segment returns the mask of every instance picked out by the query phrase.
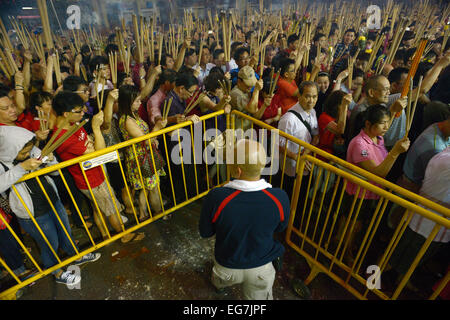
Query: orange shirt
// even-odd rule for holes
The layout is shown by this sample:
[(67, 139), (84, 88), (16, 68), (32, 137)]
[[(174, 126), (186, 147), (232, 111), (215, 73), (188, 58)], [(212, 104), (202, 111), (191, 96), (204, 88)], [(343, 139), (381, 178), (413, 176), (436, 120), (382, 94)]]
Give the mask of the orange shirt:
[(298, 88), (294, 80), (290, 82), (282, 78), (279, 78), (278, 83), (278, 88), (277, 93), (279, 94), (281, 102), (280, 104), (282, 109), (282, 114), (284, 114), (294, 105), (298, 102), (298, 98), (292, 95), (298, 90)]

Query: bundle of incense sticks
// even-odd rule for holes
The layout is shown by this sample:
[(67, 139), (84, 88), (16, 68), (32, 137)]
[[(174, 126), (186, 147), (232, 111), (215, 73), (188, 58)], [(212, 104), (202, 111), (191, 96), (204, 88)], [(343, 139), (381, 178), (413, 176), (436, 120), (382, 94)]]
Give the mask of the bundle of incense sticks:
[(269, 90), (269, 94), (271, 97), (274, 93), (277, 85), (281, 70), (279, 70), (276, 74), (275, 79), (274, 76), (274, 69), (272, 69), (271, 76), (271, 80)]
[(5, 64), (2, 62), (4, 62), (3, 58), (0, 58), (0, 69), (2, 70), (6, 77), (10, 79), (12, 76)]
[[(407, 119), (407, 125), (406, 136), (407, 136), (411, 128), (415, 112), (418, 101), (421, 94), (423, 76), (421, 76), (419, 80), (418, 88), (415, 99), (414, 100), (414, 104), (412, 108), (407, 114), (408, 114)], [(412, 104), (408, 104), (410, 108), (410, 106)]]
[(407, 128), (406, 132), (408, 132), (408, 127), (410, 120), (411, 110), (412, 100), (413, 82), (413, 78), (409, 79), (409, 84), (408, 99), (406, 109), (406, 130)]
[[(97, 105), (99, 110), (102, 110), (104, 98), (104, 91), (106, 83), (106, 81), (100, 77), (98, 75), (99, 72), (97, 70), (97, 75), (95, 85), (96, 95)], [(101, 85), (101, 89), (99, 93), (98, 85)]]
[(450, 33), (450, 29), (449, 25), (446, 25), (444, 28), (444, 36), (443, 41), (440, 52), (441, 56), (444, 52), (444, 50), (448, 41), (448, 40)]
[(77, 29), (78, 38), (77, 36), (74, 29), (72, 29), (73, 36), (74, 40), (75, 50), (76, 48), (76, 53), (79, 53), (80, 52), (81, 44), (79, 37), (79, 34)]
[(162, 118), (163, 120), (167, 120), (168, 116), (171, 106), (173, 99), (174, 98), (170, 98), (167, 102), (167, 100), (164, 101), (163, 111), (162, 114)]
[(33, 34), (34, 35), (30, 35), (30, 34), (26, 27), (24, 29), (30, 42), (31, 46), (37, 55), (40, 61), (41, 60), (45, 60), (45, 54), (43, 50), (43, 47), (41, 47), (38, 38)]
[(114, 52), (108, 54), (109, 59), (109, 63), (111, 72), (111, 79), (115, 89), (116, 87), (117, 89), (117, 54), (114, 50)]
[(402, 18), (400, 23), (400, 27), (398, 28), (391, 45), (389, 52), (388, 57), (386, 60), (388, 64), (391, 64), (400, 45), (409, 23), (409, 20), (405, 18)]
[(23, 24), (18, 22), (14, 17), (9, 17), (11, 23), (13, 27), (16, 31), (17, 35), (25, 50), (29, 50), (30, 47), (28, 38), (25, 32)]
[(224, 48), (223, 48), (225, 55), (225, 61), (230, 61), (231, 59), (231, 19), (229, 22), (228, 20), (225, 13), (222, 13), (221, 17), (222, 17), (223, 40), (223, 42)]
[(46, 0), (37, 0), (37, 3), (42, 23), (42, 26), (47, 47), (47, 49), (51, 49), (54, 48), (53, 40), (52, 39), (51, 34), (51, 30), (48, 17), (48, 13), (47, 9)]
[(369, 58), (369, 61), (366, 66), (364, 72), (367, 73), (367, 72), (372, 66), (374, 62), (378, 52), (383, 42), (383, 38), (386, 37), (382, 34), (379, 34), (377, 38), (373, 47), (372, 46), (372, 51)]
[(192, 99), (186, 108), (183, 114), (186, 116), (188, 114), (199, 104), (206, 95), (205, 93), (200, 93), (200, 91), (197, 91), (194, 95)]
[(5, 48), (9, 48), (12, 52), (13, 49), (13, 47), (12, 45), (9, 37), (5, 27), (1, 18), (0, 19), (0, 28), (3, 40), (3, 45)]
[[(306, 26), (305, 33), (306, 31), (305, 37), (305, 41), (306, 45), (309, 45), (311, 41), (311, 23), (309, 20), (306, 24)], [(305, 54), (304, 59), (304, 66), (307, 67), (309, 63), (309, 50), (306, 50), (304, 54)]]
[(67, 118), (65, 118), (63, 124), (57, 129), (55, 133), (50, 139), (47, 143), (42, 150), (42, 153), (46, 152), (49, 148), (54, 142), (56, 138), (60, 133), (61, 132), (63, 127), (67, 125), (68, 121)]
[(264, 71), (264, 62), (265, 60), (266, 46), (264, 45), (263, 44), (260, 50), (260, 77), (261, 79)]
[(55, 141), (55, 139), (59, 134), (61, 130), (61, 128), (60, 127), (54, 135), (53, 135), (51, 140), (47, 144), (42, 151), (40, 157), (41, 159), (47, 156), (55, 150), (74, 134), (90, 120), (86, 119), (77, 125), (72, 125), (60, 138)]
[(45, 131), (49, 129), (49, 114), (46, 116), (44, 111), (40, 110), (38, 110), (38, 116), (40, 124), (40, 131)]
[[(401, 97), (405, 97), (407, 94), (409, 89), (410, 83), (410, 79), (414, 79), (413, 78), (416, 72), (421, 59), (422, 55), (427, 43), (427, 39), (425, 37), (421, 42), (414, 55), (413, 62), (412, 60), (411, 66), (408, 73), (407, 79), (406, 79), (401, 93)], [(398, 113), (397, 112), (396, 117), (400, 117), (402, 113)]]
[(153, 25), (152, 20), (150, 20), (150, 24), (146, 24), (148, 23), (144, 22), (145, 25), (144, 30), (144, 39), (147, 49), (149, 53), (149, 57), (150, 61), (154, 62), (155, 60), (154, 49), (153, 44), (154, 46), (153, 39)]
[[(9, 58), (7, 58), (5, 53), (3, 53), (3, 51), (0, 47), (0, 65), (1, 69), (5, 72), (5, 75), (9, 78), (10, 78), (14, 75), (15, 71), (14, 67), (12, 66), (11, 65)], [(6, 52), (6, 47), (5, 50)]]
[(200, 44), (198, 59), (198, 64), (201, 68), (201, 61), (203, 48), (204, 44), (204, 40), (203, 37), (201, 37)]
[(231, 92), (231, 82), (229, 80), (225, 79), (224, 80), (220, 80), (218, 81), (224, 93), (224, 95), (226, 95), (230, 96)]
[(163, 33), (161, 33), (158, 38), (159, 39), (158, 44), (158, 64), (156, 65), (160, 65), (162, 56), (162, 52), (164, 37)]
[(428, 43), (423, 53), (422, 57), (426, 57), (431, 50), (434, 46), (434, 44), (435, 43), (431, 42), (429, 43)]
[(88, 81), (86, 69), (84, 65), (80, 65), (80, 70), (83, 78), (87, 83)]
[(54, 61), (54, 65), (55, 75), (58, 86), (58, 87), (62, 85), (62, 79), (60, 69), (60, 63), (58, 50), (55, 50), (55, 56), (53, 56)]
[(127, 66), (127, 55), (126, 48), (124, 40), (122, 31), (118, 28), (116, 28), (116, 35), (119, 43), (118, 48), (119, 46), (119, 53), (120, 61), (123, 63), (124, 67), (125, 73), (129, 74), (129, 63)]
[[(0, 54), (2, 59), (5, 59), (9, 65), (11, 69), (11, 75), (19, 71), (18, 67), (12, 55), (12, 51), (7, 48), (5, 48), (5, 52), (3, 55), (3, 52)], [(1, 48), (0, 50), (1, 52)]]
[(141, 37), (139, 33), (137, 18), (135, 14), (133, 14), (132, 17), (133, 22), (134, 40), (136, 43), (136, 49), (138, 52), (138, 61), (139, 63), (143, 63), (144, 61), (144, 56), (142, 52), (141, 43)]

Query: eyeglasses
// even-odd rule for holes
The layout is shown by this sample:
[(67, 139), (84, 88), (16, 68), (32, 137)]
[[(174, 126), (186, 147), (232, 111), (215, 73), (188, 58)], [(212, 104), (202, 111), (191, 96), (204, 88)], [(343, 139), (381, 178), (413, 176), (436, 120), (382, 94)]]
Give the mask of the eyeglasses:
[(80, 94), (84, 94), (89, 93), (89, 89), (87, 87), (86, 89), (77, 91), (74, 91), (74, 93)]
[(84, 112), (84, 109), (75, 110), (73, 109), (72, 108), (71, 113), (80, 113)]

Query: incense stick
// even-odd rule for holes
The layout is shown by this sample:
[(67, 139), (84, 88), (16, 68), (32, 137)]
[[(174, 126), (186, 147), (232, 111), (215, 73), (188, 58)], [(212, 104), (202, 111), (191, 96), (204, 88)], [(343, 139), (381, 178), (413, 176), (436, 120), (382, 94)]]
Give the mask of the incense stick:
[(65, 118), (63, 124), (59, 127), (55, 133), (50, 139), (47, 144), (46, 144), (42, 150), (42, 154), (48, 150), (54, 142), (57, 137), (63, 128), (63, 127), (67, 125), (69, 119)]
[(419, 98), (421, 94), (422, 84), (423, 76), (420, 76), (418, 87), (418, 89), (414, 103), (412, 110), (410, 114), (409, 123), (407, 123), (407, 135), (410, 130), (414, 116), (416, 108)]
[(273, 77), (271, 80), (270, 93), (269, 91), (270, 95), (273, 95), (278, 82), (278, 80), (280, 76), (281, 70), (280, 70), (276, 73), (275, 80), (272, 82)]
[(115, 89), (117, 88), (117, 53), (114, 51), (113, 53), (109, 53), (108, 55), (111, 73), (111, 79)]
[(54, 151), (67, 140), (83, 126), (90, 120), (86, 119), (77, 125), (73, 125), (57, 140), (46, 150), (41, 152), (41, 158), (43, 158)]
[(173, 98), (171, 98), (167, 101), (165, 101), (163, 113), (163, 120), (167, 120), (169, 112), (170, 112), (170, 109), (172, 104)]

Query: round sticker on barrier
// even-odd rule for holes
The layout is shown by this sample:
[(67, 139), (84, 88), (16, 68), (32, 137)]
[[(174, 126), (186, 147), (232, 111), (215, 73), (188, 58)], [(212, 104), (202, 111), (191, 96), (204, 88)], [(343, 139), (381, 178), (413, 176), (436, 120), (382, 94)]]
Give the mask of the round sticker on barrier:
[(88, 169), (92, 167), (92, 162), (88, 161), (86, 161), (83, 163), (83, 167), (84, 169)]

